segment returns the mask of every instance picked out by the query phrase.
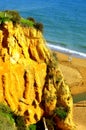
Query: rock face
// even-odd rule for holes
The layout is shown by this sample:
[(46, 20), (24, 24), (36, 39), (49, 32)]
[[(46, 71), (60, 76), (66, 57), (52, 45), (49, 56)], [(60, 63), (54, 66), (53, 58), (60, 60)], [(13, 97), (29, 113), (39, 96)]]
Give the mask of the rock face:
[[(15, 27), (12, 23), (13, 22), (7, 22), (1, 26), (0, 27), (0, 102), (2, 102), (8, 105), (15, 113), (25, 117), (26, 124), (29, 125), (35, 123), (40, 120), (43, 116), (47, 119), (49, 117), (53, 117), (52, 120), (56, 125), (56, 129), (61, 128), (59, 129), (66, 130), (74, 130), (74, 125), (72, 119), (72, 109), (73, 103), (70, 91), (68, 85), (65, 84), (62, 74), (58, 66), (57, 60), (55, 56), (46, 46), (46, 42), (43, 37), (41, 32), (36, 30), (37, 29), (31, 28), (23, 27), (17, 24)], [(59, 114), (59, 110), (60, 112), (62, 114)]]

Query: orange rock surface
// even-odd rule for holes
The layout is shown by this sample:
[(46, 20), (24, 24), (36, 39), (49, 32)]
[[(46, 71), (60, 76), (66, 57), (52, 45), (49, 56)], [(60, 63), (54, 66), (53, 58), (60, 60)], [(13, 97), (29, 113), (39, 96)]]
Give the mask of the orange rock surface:
[(19, 25), (13, 26), (12, 22), (7, 22), (0, 27), (0, 102), (2, 102), (10, 106), (10, 107), (15, 113), (25, 117), (26, 123), (27, 125), (35, 123), (41, 119), (44, 115), (47, 116), (52, 116), (55, 109), (55, 108), (60, 106), (62, 107), (69, 108), (68, 114), (65, 120), (59, 120), (61, 119), (55, 117), (55, 121), (57, 125), (57, 127), (61, 128), (63, 130), (75, 130), (72, 118), (72, 109), (73, 103), (71, 94), (68, 85), (65, 84), (62, 74), (59, 68), (58, 69), (58, 65), (57, 61), (51, 52), (46, 46), (46, 42), (42, 35), (42, 33), (33, 28), (23, 27)]

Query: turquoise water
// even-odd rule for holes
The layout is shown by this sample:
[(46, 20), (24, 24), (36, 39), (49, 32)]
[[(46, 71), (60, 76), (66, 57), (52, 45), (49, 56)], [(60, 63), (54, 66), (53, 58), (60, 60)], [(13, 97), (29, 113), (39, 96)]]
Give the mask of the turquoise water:
[(76, 103), (81, 101), (86, 100), (86, 92), (82, 93), (81, 93), (73, 96), (73, 102)]
[(1, 1), (0, 2), (0, 10), (8, 10), (6, 9), (18, 10), (22, 16), (26, 18), (30, 16), (35, 18), (38, 22), (42, 22), (44, 25), (44, 36), (49, 43), (55, 45), (61, 46), (66, 48), (81, 52), (86, 53), (86, 0), (46, 0), (40, 1), (42, 0), (20, 0), (22, 1), (14, 0), (3, 0)]

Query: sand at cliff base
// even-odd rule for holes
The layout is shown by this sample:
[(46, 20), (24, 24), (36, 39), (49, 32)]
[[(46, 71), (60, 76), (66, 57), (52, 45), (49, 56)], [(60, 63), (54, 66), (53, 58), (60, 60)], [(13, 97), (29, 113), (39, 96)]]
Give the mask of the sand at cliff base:
[[(72, 61), (70, 63), (68, 60), (68, 55), (66, 55), (62, 53), (57, 53), (57, 56), (59, 61), (60, 67), (63, 73), (65, 81), (66, 82), (68, 83), (71, 89), (72, 96), (73, 95), (74, 95), (86, 92), (86, 59), (84, 59), (72, 57)], [(86, 130), (86, 101), (83, 102), (82, 100), (79, 105), (78, 101), (75, 105), (74, 103), (74, 121), (76, 125), (77, 130)], [(78, 107), (77, 105), (78, 103)]]

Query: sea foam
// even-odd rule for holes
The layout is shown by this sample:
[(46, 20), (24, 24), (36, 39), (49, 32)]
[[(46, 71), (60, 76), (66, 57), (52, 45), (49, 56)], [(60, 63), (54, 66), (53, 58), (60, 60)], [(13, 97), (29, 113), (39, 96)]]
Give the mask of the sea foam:
[(73, 50), (59, 46), (50, 44), (51, 43), (47, 43), (47, 46), (53, 50), (56, 51), (67, 54), (68, 55), (72, 57), (75, 56), (73, 57), (85, 58), (86, 60), (86, 54), (84, 53)]

